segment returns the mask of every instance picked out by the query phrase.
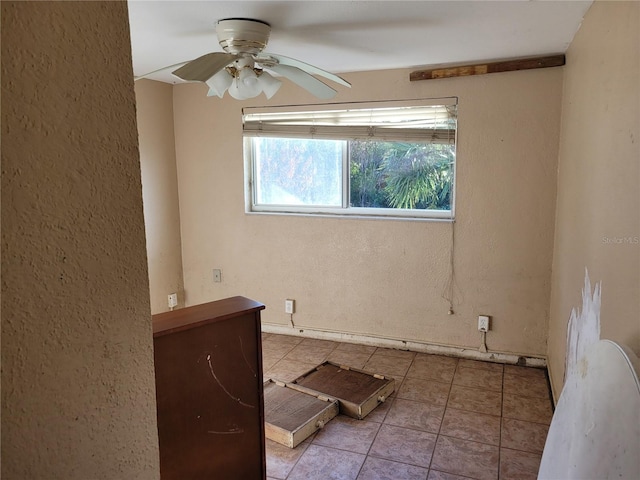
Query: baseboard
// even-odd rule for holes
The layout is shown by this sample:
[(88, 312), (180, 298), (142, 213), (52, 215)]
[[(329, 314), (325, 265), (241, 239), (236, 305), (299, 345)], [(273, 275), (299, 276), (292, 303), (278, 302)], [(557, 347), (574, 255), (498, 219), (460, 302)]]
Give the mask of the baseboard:
[(556, 391), (554, 387), (554, 380), (552, 372), (552, 370), (548, 368), (547, 371), (551, 393), (551, 398), (552, 400), (555, 408), (559, 399), (560, 392), (556, 392)]
[(390, 339), (367, 335), (312, 329), (305, 327), (293, 327), (262, 322), (262, 332), (286, 335), (337, 341), (403, 350), (413, 351), (423, 353), (436, 354), (461, 358), (542, 368), (546, 368), (546, 358), (520, 355), (508, 353), (490, 351), (485, 353), (474, 349), (439, 345), (407, 340)]

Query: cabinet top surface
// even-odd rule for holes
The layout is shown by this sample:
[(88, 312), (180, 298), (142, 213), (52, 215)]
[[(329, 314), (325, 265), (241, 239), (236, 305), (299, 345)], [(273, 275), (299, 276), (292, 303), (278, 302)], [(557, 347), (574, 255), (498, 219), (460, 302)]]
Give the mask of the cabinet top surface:
[(241, 296), (237, 296), (158, 314), (152, 316), (153, 331), (154, 337), (160, 336), (179, 331), (198, 327), (209, 323), (213, 323), (264, 309), (264, 305), (253, 300)]

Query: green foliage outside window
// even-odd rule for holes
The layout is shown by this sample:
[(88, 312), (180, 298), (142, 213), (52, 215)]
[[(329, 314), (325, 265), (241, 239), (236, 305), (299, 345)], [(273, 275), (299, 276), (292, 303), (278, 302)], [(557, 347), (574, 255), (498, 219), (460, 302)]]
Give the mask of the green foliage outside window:
[(349, 141), (350, 172), (350, 205), (356, 207), (449, 210), (451, 206), (451, 185), (453, 177), (452, 169), (455, 157), (454, 146), (445, 144), (433, 144), (394, 142)]

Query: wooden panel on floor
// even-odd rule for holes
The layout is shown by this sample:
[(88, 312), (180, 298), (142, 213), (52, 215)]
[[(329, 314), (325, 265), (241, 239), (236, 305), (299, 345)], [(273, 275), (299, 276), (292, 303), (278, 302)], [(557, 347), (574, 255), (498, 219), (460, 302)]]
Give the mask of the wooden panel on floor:
[(336, 416), (339, 412), (338, 401), (321, 395), (302, 392), (291, 388), (286, 383), (273, 380), (268, 380), (264, 385), (265, 431), (266, 438), (277, 442), (290, 448), (294, 448)]
[(395, 386), (394, 379), (370, 372), (360, 370), (330, 362), (325, 362), (295, 380), (293, 386), (297, 386), (303, 391), (318, 393), (338, 399), (340, 406), (340, 412), (358, 419), (362, 419), (376, 407), (383, 402), (393, 393)]

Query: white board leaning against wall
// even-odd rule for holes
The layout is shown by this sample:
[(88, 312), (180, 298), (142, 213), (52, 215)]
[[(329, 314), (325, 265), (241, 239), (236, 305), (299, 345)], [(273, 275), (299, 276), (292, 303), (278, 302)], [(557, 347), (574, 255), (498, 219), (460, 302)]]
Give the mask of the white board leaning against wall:
[(640, 479), (640, 382), (638, 378), (640, 371), (640, 359), (628, 348), (608, 340), (600, 340), (600, 283), (596, 284), (592, 295), (589, 277), (586, 273), (582, 310), (578, 312), (573, 309), (569, 323), (567, 342), (567, 359), (565, 383), (550, 427), (539, 470), (538, 479)]

